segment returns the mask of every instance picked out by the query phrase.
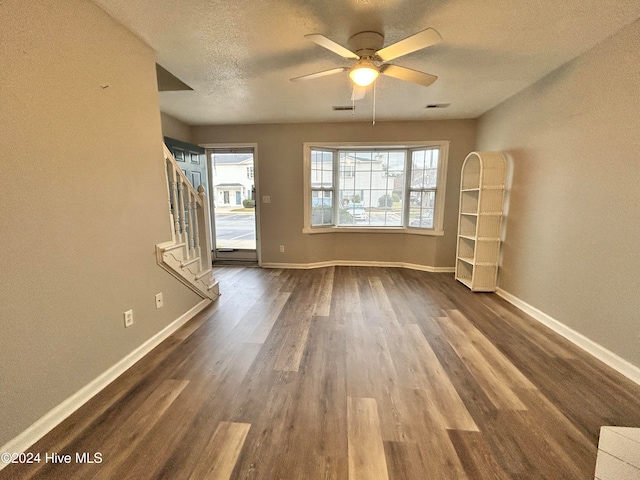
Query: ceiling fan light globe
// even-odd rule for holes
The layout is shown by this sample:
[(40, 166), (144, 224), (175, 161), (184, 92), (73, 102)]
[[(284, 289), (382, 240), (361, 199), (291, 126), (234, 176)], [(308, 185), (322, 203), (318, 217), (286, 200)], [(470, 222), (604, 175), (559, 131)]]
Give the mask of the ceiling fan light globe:
[(359, 66), (361, 67), (356, 67), (349, 72), (349, 76), (356, 85), (363, 87), (370, 85), (376, 80), (379, 74), (378, 70), (372, 67), (366, 66)]

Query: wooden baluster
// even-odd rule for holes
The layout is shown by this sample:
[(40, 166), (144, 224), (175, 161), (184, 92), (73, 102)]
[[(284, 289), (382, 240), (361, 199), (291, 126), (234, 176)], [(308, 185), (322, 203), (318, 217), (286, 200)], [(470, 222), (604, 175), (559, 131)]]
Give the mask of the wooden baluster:
[(200, 209), (198, 207), (198, 198), (194, 197), (193, 202), (193, 216), (194, 224), (193, 222), (194, 227), (195, 249), (195, 256), (199, 257), (201, 256), (200, 237), (198, 217), (198, 213)]
[(192, 194), (190, 189), (188, 189), (188, 204), (187, 208), (188, 216), (188, 240), (189, 258), (193, 258), (195, 255), (194, 226), (193, 215), (193, 208), (194, 204)]
[[(180, 216), (181, 234), (180, 239), (181, 243), (187, 243), (188, 241), (186, 230), (187, 226), (186, 224), (185, 211), (184, 192), (185, 188), (184, 181), (180, 175), (179, 177), (178, 184), (179, 204)], [(189, 252), (188, 245), (186, 245), (185, 251), (188, 259)]]
[(172, 201), (171, 202), (171, 206), (174, 223), (174, 233), (179, 242), (180, 236), (180, 219), (178, 209), (178, 201), (179, 203), (178, 195), (177, 178), (177, 173), (173, 165), (169, 160), (168, 164), (169, 163), (171, 174), (170, 182), (171, 192), (170, 191)]

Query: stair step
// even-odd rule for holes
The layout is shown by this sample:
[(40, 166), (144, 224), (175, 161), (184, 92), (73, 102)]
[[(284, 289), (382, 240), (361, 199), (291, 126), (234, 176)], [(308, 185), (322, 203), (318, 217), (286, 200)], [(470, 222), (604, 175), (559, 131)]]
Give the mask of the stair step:
[(183, 268), (188, 266), (200, 260), (200, 257), (195, 257), (191, 259), (186, 261), (181, 262), (181, 265)]
[(166, 247), (164, 247), (164, 251), (168, 252), (169, 251), (175, 250), (181, 248), (182, 248), (187, 244), (183, 243), (177, 243), (177, 244)]
[(199, 280), (211, 274), (212, 270), (213, 269), (209, 269), (204, 271), (196, 275), (195, 279), (198, 280)]

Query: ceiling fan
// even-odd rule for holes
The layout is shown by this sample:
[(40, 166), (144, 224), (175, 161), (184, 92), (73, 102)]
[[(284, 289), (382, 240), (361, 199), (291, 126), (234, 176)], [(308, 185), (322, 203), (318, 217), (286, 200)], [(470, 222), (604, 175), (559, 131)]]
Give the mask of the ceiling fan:
[(304, 37), (315, 43), (347, 59), (358, 60), (353, 67), (341, 67), (292, 78), (291, 81), (309, 80), (325, 76), (349, 71), (349, 76), (355, 84), (351, 100), (358, 100), (364, 97), (367, 86), (371, 85), (377, 78), (381, 74), (425, 86), (429, 86), (437, 80), (437, 76), (400, 66), (386, 63), (397, 58), (428, 47), (440, 42), (442, 38), (434, 28), (428, 28), (411, 36), (383, 48), (384, 36), (378, 32), (366, 31), (355, 34), (348, 41), (349, 49), (320, 34), (309, 34)]

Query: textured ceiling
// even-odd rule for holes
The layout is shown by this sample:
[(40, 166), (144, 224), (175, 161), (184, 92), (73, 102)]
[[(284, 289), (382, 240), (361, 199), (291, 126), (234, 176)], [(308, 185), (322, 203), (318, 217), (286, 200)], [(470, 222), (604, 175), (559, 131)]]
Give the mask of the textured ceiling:
[[(633, 0), (256, 0), (93, 0), (102, 8), (145, 41), (157, 52), (157, 62), (191, 87), (193, 91), (159, 92), (161, 111), (193, 125), (369, 120), (372, 114), (373, 96), (369, 90), (365, 99), (356, 101), (356, 112), (333, 112), (332, 105), (351, 105), (351, 85), (346, 73), (300, 82), (289, 82), (290, 78), (342, 66), (350, 66), (351, 62), (306, 40), (304, 34), (321, 33), (346, 47), (349, 36), (361, 31), (374, 30), (385, 35), (385, 46), (428, 27), (434, 27), (444, 39), (435, 46), (396, 59), (392, 63), (438, 75), (439, 79), (428, 88), (381, 76), (376, 85), (376, 119), (381, 120), (415, 120), (451, 118), (475, 118), (640, 17), (640, 1)], [(425, 109), (426, 104), (451, 104), (446, 109)]]

